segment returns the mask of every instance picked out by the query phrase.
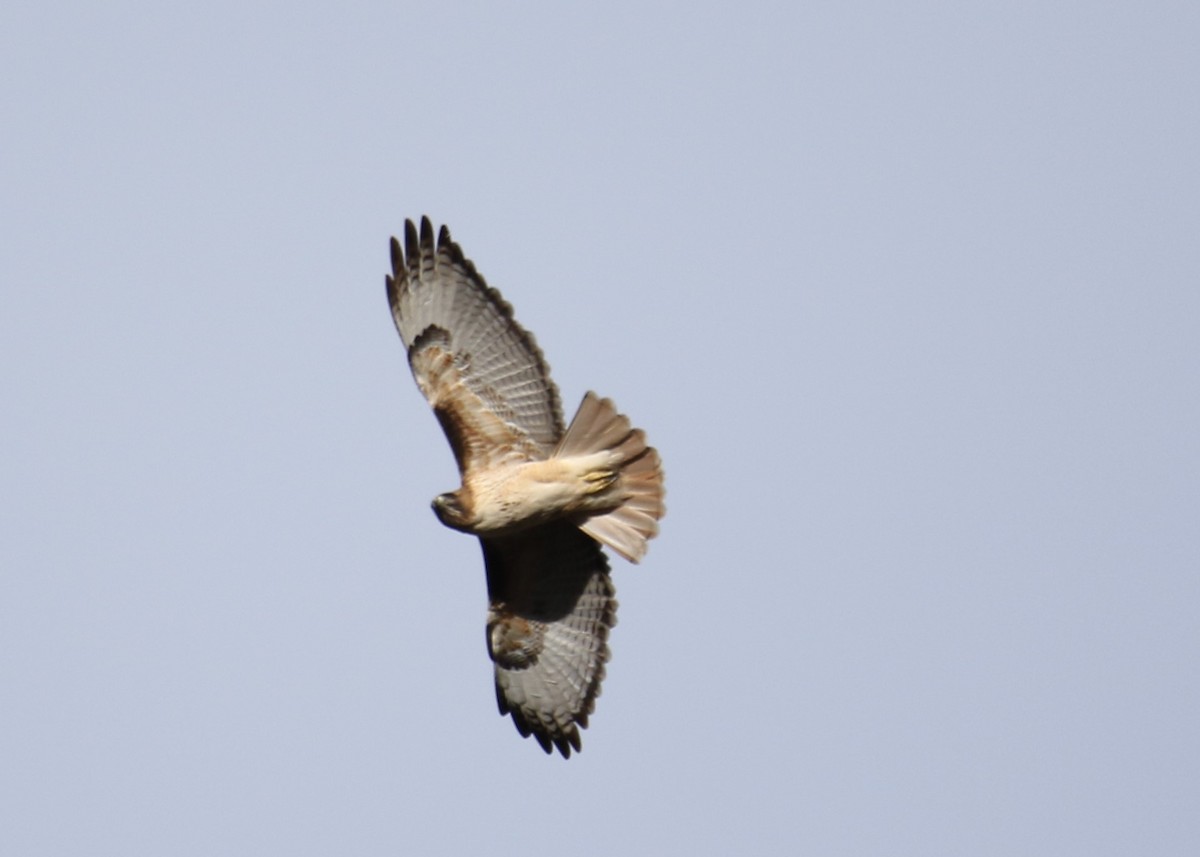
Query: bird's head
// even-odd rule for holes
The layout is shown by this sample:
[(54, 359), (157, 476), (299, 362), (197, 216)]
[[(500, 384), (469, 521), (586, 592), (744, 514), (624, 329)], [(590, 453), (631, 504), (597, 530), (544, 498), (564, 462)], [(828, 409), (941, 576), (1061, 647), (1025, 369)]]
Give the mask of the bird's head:
[(431, 503), (433, 511), (443, 525), (453, 529), (466, 531), (468, 522), (468, 516), (465, 510), (458, 492), (448, 492), (436, 496)]

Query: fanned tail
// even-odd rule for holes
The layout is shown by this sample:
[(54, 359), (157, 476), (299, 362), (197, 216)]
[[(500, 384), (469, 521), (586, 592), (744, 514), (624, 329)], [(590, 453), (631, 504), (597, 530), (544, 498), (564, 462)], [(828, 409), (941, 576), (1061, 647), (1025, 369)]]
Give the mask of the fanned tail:
[(636, 563), (646, 554), (648, 540), (658, 533), (658, 520), (665, 514), (663, 475), (658, 452), (647, 445), (644, 431), (632, 428), (629, 418), (617, 412), (612, 401), (588, 392), (554, 453), (555, 457), (583, 456), (604, 451), (614, 453), (617, 479), (611, 491), (622, 500), (614, 509), (589, 516), (579, 525), (581, 530), (612, 549), (629, 561)]

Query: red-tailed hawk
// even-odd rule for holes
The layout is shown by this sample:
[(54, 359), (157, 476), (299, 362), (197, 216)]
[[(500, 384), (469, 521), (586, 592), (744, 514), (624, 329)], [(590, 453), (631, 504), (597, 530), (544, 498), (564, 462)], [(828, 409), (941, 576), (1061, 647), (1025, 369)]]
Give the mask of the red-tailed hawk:
[(486, 630), (500, 712), (509, 713), (522, 736), (532, 735), (548, 754), (555, 748), (565, 757), (581, 747), (579, 728), (586, 726), (606, 670), (608, 630), (615, 624), (617, 604), (601, 542), (632, 562), (640, 561), (664, 511), (662, 473), (658, 454), (610, 401), (587, 392), (570, 426), (565, 429), (558, 393), (535, 339), (515, 322), (510, 305), (482, 279), (443, 225), (436, 241), (430, 220), (423, 217), (419, 234), (412, 221), (406, 221), (405, 246), (391, 239), (393, 276), (387, 278), (387, 297), (416, 382), (435, 412), (457, 460), (463, 486), (433, 499), (433, 511), (444, 525), (480, 537), (490, 602)]

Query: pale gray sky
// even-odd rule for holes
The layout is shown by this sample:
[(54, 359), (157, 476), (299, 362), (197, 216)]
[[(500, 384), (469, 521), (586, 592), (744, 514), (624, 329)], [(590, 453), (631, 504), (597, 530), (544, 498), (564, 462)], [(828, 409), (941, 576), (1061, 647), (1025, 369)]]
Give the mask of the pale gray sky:
[[(0, 852), (17, 855), (368, 855), (477, 853), (883, 855), (1192, 855), (1200, 852), (1200, 762), (1197, 606), (1200, 601), (1200, 12), (1194, 3), (525, 3), (6, 3), (0, 14), (0, 485)], [(607, 681), (579, 758), (549, 758), (496, 713), (484, 640), (485, 583), (477, 544), (438, 525), (427, 501), (458, 482), (449, 448), (411, 380), (383, 295), (388, 237), (426, 212), (453, 234), (543, 345), (570, 411), (587, 388), (612, 397), (663, 453), (670, 511), (642, 566), (612, 562), (622, 607)]]

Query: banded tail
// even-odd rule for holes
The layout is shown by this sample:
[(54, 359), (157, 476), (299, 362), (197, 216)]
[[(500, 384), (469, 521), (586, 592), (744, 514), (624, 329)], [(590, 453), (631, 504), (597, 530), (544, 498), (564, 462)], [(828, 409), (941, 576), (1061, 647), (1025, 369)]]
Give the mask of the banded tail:
[(646, 554), (648, 540), (658, 533), (658, 521), (665, 513), (663, 475), (657, 450), (647, 445), (644, 431), (632, 428), (629, 418), (618, 413), (612, 401), (588, 391), (555, 451), (553, 457), (579, 456), (608, 451), (616, 455), (614, 465), (618, 472), (617, 480), (610, 490), (622, 498), (617, 508), (588, 517), (579, 525), (581, 530), (612, 549), (629, 561), (636, 563)]

